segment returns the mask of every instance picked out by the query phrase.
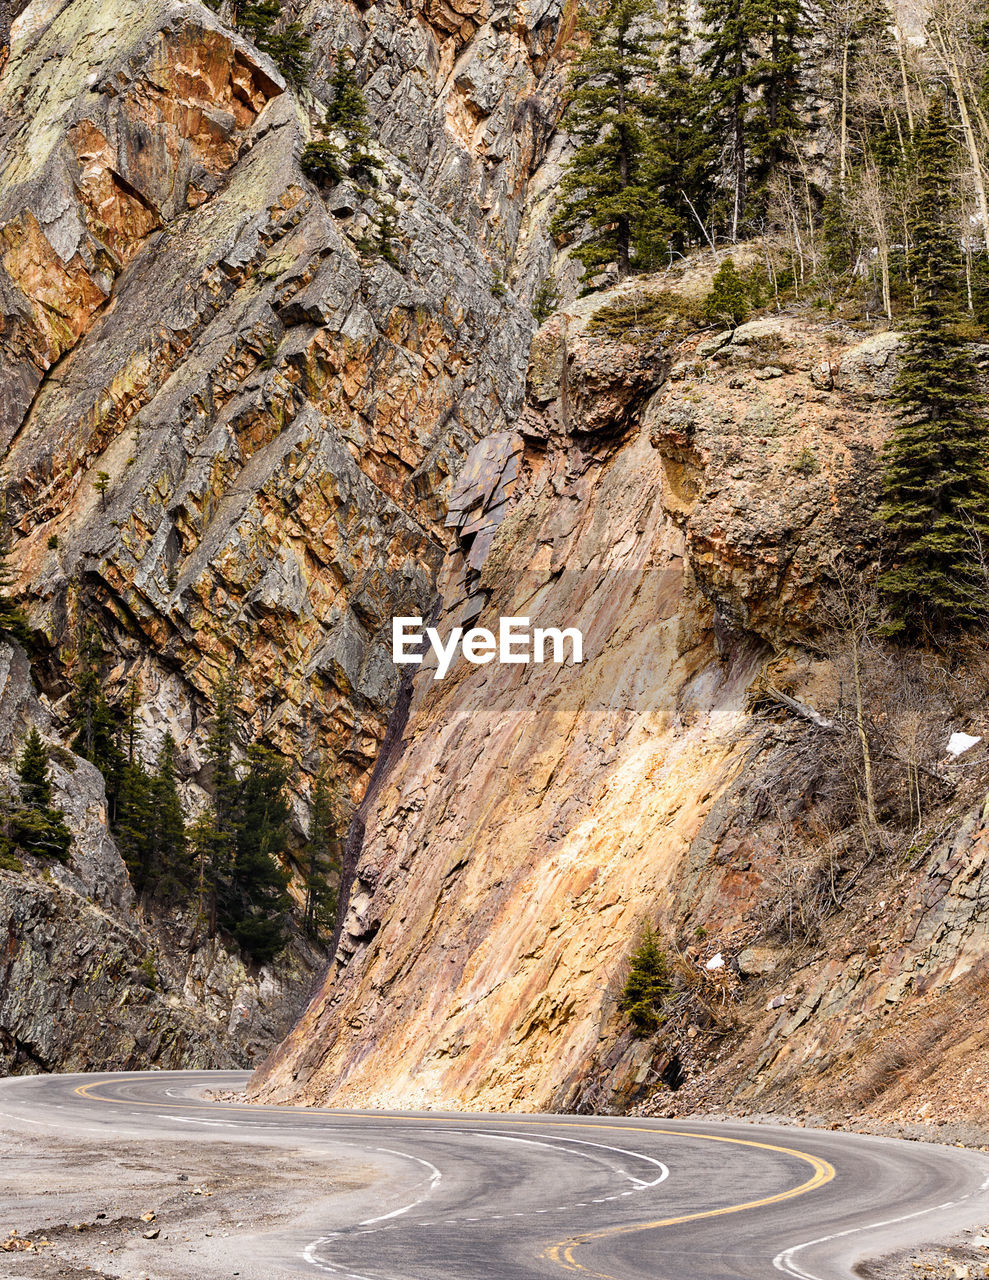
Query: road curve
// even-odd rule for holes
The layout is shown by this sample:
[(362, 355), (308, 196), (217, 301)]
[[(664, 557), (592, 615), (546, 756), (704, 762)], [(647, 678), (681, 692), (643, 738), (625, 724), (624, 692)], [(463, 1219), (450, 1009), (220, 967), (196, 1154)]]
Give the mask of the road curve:
[(253, 1242), (242, 1275), (332, 1275), (344, 1280), (538, 1280), (570, 1272), (586, 1280), (830, 1280), (849, 1280), (855, 1262), (984, 1222), (989, 1211), (989, 1157), (971, 1151), (851, 1134), (747, 1125), (559, 1115), (399, 1113), (246, 1106), (208, 1101), (205, 1091), (242, 1089), (247, 1072), (152, 1072), (108, 1075), (23, 1077), (0, 1080), (0, 1122), (47, 1126), (67, 1136), (96, 1132), (110, 1148), (116, 1138), (221, 1140), (313, 1149), (374, 1167), (375, 1179), (367, 1190), (318, 1203), (319, 1223), (270, 1238), (263, 1259)]

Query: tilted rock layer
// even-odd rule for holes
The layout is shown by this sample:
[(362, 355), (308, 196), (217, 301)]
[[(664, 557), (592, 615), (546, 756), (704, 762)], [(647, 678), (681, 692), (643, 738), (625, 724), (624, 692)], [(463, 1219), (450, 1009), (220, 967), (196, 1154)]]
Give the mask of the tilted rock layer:
[[(94, 611), (152, 697), (152, 720), (172, 719), (195, 770), (198, 720), (221, 668), (236, 661), (243, 709), (272, 743), (313, 769), (318, 751), (330, 752), (358, 797), (395, 693), (395, 672), (386, 660), (389, 617), (428, 605), (444, 543), (444, 494), (469, 447), (518, 413), (532, 319), (494, 280), (519, 240), (526, 184), (549, 130), (463, 141), (435, 94), (454, 37), (417, 21), (433, 80), (410, 68), (388, 98), (378, 75), (367, 95), (391, 119), (402, 101), (406, 131), (438, 126), (444, 145), (382, 131), (386, 145), (407, 144), (417, 163), (381, 152), (383, 187), (397, 204), (396, 265), (359, 251), (374, 205), (355, 191), (318, 192), (301, 173), (297, 159), (311, 126), (275, 67), (196, 3), (83, 3), (31, 6), (20, 18), (0, 91), (0, 134), (5, 162), (0, 184), (0, 283), (7, 317), (0, 343), (0, 377), (8, 502), (33, 621), (52, 644), (50, 680), (57, 687), (70, 630), (82, 611)], [(533, 92), (538, 76), (531, 36), (513, 55)], [(496, 264), (476, 248), (479, 224), (499, 227)], [(520, 36), (482, 24), (485, 54)], [(435, 201), (464, 168), (447, 202), (462, 228)], [(409, 100), (414, 82), (430, 104), (426, 112)], [(409, 26), (403, 11), (386, 45)], [(335, 48), (328, 33), (315, 64)], [(465, 58), (469, 30), (455, 37)]]
[[(390, 617), (432, 609), (437, 569), (451, 540), (445, 501), (468, 450), (518, 416), (533, 320), (506, 280), (529, 292), (553, 249), (531, 205), (555, 173), (550, 147), (562, 86), (563, 4), (550, 0), (508, 14), (490, 5), (315, 5), (304, 17), (313, 37), (312, 96), (295, 92), (274, 65), (197, 0), (41, 0), (17, 2), (0, 11), (0, 449), (19, 591), (34, 631), (34, 676), (45, 692), (29, 713), (0, 723), (13, 752), (29, 722), (66, 743), (69, 680), (83, 623), (96, 621), (107, 645), (106, 688), (113, 698), (138, 679), (142, 754), (153, 759), (167, 730), (176, 737), (185, 795), (200, 802), (208, 779), (202, 755), (213, 691), (222, 671), (233, 669), (245, 737), (262, 737), (292, 761), (296, 835), (304, 836), (311, 780), (322, 763), (330, 766), (345, 812), (361, 797), (398, 691), (390, 656)], [(8, 884), (18, 960), (5, 973), (3, 1022), (21, 1059), (48, 1066), (135, 1063), (128, 1040), (143, 1015), (128, 1016), (87, 1057), (71, 1056), (71, 1043), (96, 1045), (97, 1001), (77, 1001), (95, 1027), (32, 1005), (45, 973), (53, 986), (88, 980), (87, 937), (100, 935), (98, 910), (127, 970), (154, 944), (123, 899), (110, 902), (82, 872), (92, 847), (126, 886), (92, 771), (79, 766), (92, 795), (73, 821), (72, 891), (53, 898), (36, 866)], [(303, 175), (298, 158), (324, 115), (325, 79), (340, 46), (357, 51), (380, 161), (381, 195), (396, 207), (393, 262), (369, 251), (377, 205), (347, 183), (321, 191)], [(210, 1024), (247, 1000), (256, 1029), (221, 1029), (202, 1053), (187, 1035), (171, 1055), (143, 1048), (149, 1062), (199, 1064), (267, 1046), (306, 990), (315, 955), (296, 954), (275, 982), (226, 972), (228, 959), (194, 952), (196, 980), (164, 971), (161, 982)], [(51, 953), (61, 932), (72, 935), (75, 959)]]

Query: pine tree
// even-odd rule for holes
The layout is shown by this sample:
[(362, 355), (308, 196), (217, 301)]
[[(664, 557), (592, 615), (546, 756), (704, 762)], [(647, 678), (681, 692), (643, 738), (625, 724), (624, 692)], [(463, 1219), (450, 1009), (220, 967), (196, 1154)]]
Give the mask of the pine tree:
[(320, 767), (314, 785), (311, 806), (310, 830), (305, 852), (304, 873), (305, 889), (304, 928), (314, 939), (332, 932), (335, 922), (337, 894), (329, 881), (331, 875), (338, 875), (340, 870), (340, 845), (335, 809), (325, 767)]
[(50, 754), (36, 728), (32, 726), (17, 766), (22, 805), (9, 815), (8, 834), (3, 843), (10, 842), (28, 852), (66, 862), (68, 857), (72, 838), (61, 809), (52, 806), (52, 792), (50, 778)]
[(340, 48), (336, 53), (333, 72), (330, 79), (331, 98), (327, 106), (326, 122), (329, 127), (343, 132), (352, 144), (366, 147), (370, 140), (370, 130), (367, 120), (367, 106), (362, 92), (357, 82), (354, 56), (348, 48)]
[(262, 51), (268, 54), (288, 79), (299, 86), (303, 83), (308, 72), (311, 44), (301, 23), (292, 21), (279, 26), (283, 15), (280, 0), (254, 0), (237, 8), (236, 25)]
[(17, 772), (20, 783), (21, 798), (26, 805), (41, 809), (50, 808), (52, 797), (51, 783), (49, 777), (50, 755), (36, 727), (32, 727), (26, 739), (23, 751), (17, 765)]
[[(370, 151), (371, 133), (367, 118), (367, 105), (357, 82), (354, 58), (350, 51), (345, 48), (337, 51), (330, 87), (332, 94), (321, 130), (325, 137), (308, 144), (303, 151), (300, 162), (304, 172), (315, 181), (323, 183), (339, 182), (344, 176), (372, 188), (378, 185), (381, 164)], [(343, 134), (344, 144), (342, 150), (333, 139), (331, 134)]]
[(711, 201), (714, 153), (710, 135), (705, 126), (706, 87), (689, 62), (690, 33), (686, 0), (667, 0), (660, 54), (660, 65), (655, 80), (650, 112), (649, 145), (646, 167), (653, 190), (657, 215), (655, 223), (646, 227), (646, 243), (637, 245), (637, 258), (646, 260), (660, 239), (676, 252), (683, 252), (701, 231)]
[(744, 283), (738, 273), (733, 258), (728, 256), (713, 277), (711, 290), (704, 302), (705, 317), (712, 322), (724, 324), (734, 328), (745, 321), (749, 313), (749, 304)]
[(206, 747), (206, 759), (212, 769), (212, 792), (208, 828), (201, 824), (198, 832), (197, 855), (204, 861), (210, 935), (214, 935), (218, 920), (218, 900), (230, 895), (240, 818), (239, 814), (240, 786), (233, 757), (238, 730), (233, 673), (228, 671), (222, 674), (214, 690), (214, 716)]
[(124, 758), (117, 742), (118, 730), (117, 718), (105, 695), (103, 676), (105, 653), (100, 633), (94, 623), (88, 622), (78, 642), (72, 682), (71, 707), (71, 725), (74, 732), (73, 750), (96, 766), (104, 776), (110, 820), (114, 820)]
[(151, 836), (150, 863), (155, 895), (166, 900), (174, 900), (190, 889), (193, 883), (193, 874), (183, 810), (177, 784), (177, 744), (169, 732), (163, 741), (150, 784), (150, 824)]
[(737, 241), (764, 199), (771, 176), (789, 156), (789, 139), (801, 129), (798, 71), (801, 47), (807, 35), (800, 0), (702, 0), (702, 17), (706, 30), (706, 46), (699, 61), (708, 73), (709, 120), (726, 159), (729, 184), (728, 224), (732, 241)]
[(657, 253), (656, 199), (649, 172), (649, 123), (655, 102), (644, 86), (648, 77), (657, 75), (661, 67), (655, 49), (659, 37), (643, 28), (655, 15), (655, 0), (611, 0), (599, 14), (584, 12), (579, 29), (584, 39), (582, 51), (570, 73), (566, 126), (580, 143), (560, 184), (561, 207), (550, 228), (555, 236), (575, 234), (583, 237), (572, 252), (590, 275), (599, 267), (615, 262), (622, 278), (638, 267), (651, 265)]
[(141, 894), (151, 887), (152, 874), (151, 869), (152, 832), (151, 823), (151, 780), (140, 759), (129, 759), (121, 766), (113, 829), (115, 839), (126, 865), (135, 892)]
[(139, 894), (149, 887), (152, 833), (151, 828), (150, 791), (151, 779), (136, 753), (140, 732), (137, 716), (140, 702), (140, 687), (137, 680), (131, 680), (125, 696), (120, 731), (122, 742), (115, 802), (113, 809), (113, 831), (135, 890)]
[(619, 1000), (619, 1008), (627, 1014), (636, 1035), (642, 1037), (653, 1034), (662, 1023), (662, 1006), (673, 991), (665, 955), (651, 926), (647, 925), (631, 958), (630, 969)]
[(232, 933), (239, 945), (262, 965), (274, 957), (284, 944), (286, 919), (291, 900), (287, 892), (288, 874), (278, 862), (277, 855), (286, 851), (290, 811), (284, 795), (288, 769), (278, 755), (262, 745), (253, 744), (248, 748), (246, 773), (240, 791), (240, 812), (232, 874), (219, 901), (218, 912), (220, 923)]
[(951, 183), (954, 146), (941, 97), (935, 96), (916, 142), (917, 172), (911, 267), (919, 297), (905, 341), (893, 394), (900, 417), (885, 450), (881, 518), (895, 537), (895, 564), (879, 581), (893, 618), (891, 630), (908, 638), (941, 637), (985, 615), (983, 547), (989, 546), (989, 427), (977, 390), (977, 371), (970, 353), (956, 330), (960, 256)]
[(800, 111), (802, 96), (799, 76), (802, 52), (807, 42), (808, 30), (801, 0), (760, 0), (760, 11), (764, 52), (754, 65), (751, 77), (757, 104), (750, 124), (751, 184), (764, 203), (769, 181), (780, 167), (794, 162), (793, 141), (805, 130)]

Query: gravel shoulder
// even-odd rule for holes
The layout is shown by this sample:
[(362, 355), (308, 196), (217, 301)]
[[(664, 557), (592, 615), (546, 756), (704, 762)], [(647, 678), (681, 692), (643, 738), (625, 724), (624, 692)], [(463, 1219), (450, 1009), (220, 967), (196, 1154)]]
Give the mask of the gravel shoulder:
[[(281, 1269), (265, 1260), (265, 1234), (303, 1226), (329, 1199), (362, 1191), (375, 1179), (372, 1167), (342, 1163), (338, 1155), (323, 1159), (290, 1143), (261, 1146), (243, 1143), (121, 1140), (109, 1151), (96, 1141), (5, 1131), (0, 1136), (3, 1194), (0, 1198), (0, 1275), (6, 1280), (185, 1280), (268, 1280)], [(59, 1172), (57, 1188), (50, 1175), (54, 1164)]]

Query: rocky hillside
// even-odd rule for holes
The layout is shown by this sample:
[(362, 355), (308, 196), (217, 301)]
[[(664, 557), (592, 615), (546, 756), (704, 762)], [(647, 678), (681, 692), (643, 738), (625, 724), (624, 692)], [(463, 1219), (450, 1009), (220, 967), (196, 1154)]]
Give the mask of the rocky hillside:
[[(821, 628), (820, 597), (839, 554), (853, 573), (877, 553), (871, 513), (898, 338), (783, 318), (758, 321), (701, 341), (652, 337), (630, 315), (663, 313), (646, 284), (568, 309), (541, 329), (533, 349), (527, 406), (510, 432), (482, 444), (470, 491), (458, 503), (474, 515), (444, 571), (444, 622), (520, 615), (584, 631), (583, 666), (458, 666), (440, 683), (425, 668), (414, 677), (408, 720), (361, 813), (366, 832), (338, 959), (303, 1019), (255, 1080), (254, 1095), (347, 1105), (579, 1109), (716, 1104), (830, 1113), (910, 1104), (929, 1115), (966, 1079), (972, 1111), (984, 1079), (972, 1075), (971, 1036), (978, 1036), (986, 942), (983, 883), (985, 769), (942, 771), (952, 802), (904, 855), (831, 850), (835, 908), (793, 927), (819, 889), (825, 831), (814, 831), (821, 770), (837, 766), (818, 743), (808, 765), (808, 734), (832, 737), (812, 719), (838, 669), (838, 655), (807, 644)], [(644, 922), (655, 924), (680, 965), (665, 1029), (636, 1040), (617, 1004), (631, 949)], [(629, 341), (606, 337), (622, 319)], [(985, 708), (968, 707), (984, 729)]]
[[(383, 186), (396, 211), (393, 262), (366, 253), (375, 204), (348, 183), (321, 192), (302, 174), (298, 158), (324, 112), (317, 97), (290, 89), (274, 64), (201, 3), (72, 3), (30, 5), (16, 21), (0, 85), (0, 419), (6, 516), (14, 536), (12, 555), (33, 634), (33, 678), (44, 694), (52, 743), (67, 729), (69, 678), (84, 622), (96, 621), (109, 653), (107, 693), (116, 702), (136, 679), (143, 752), (153, 760), (167, 731), (178, 741), (185, 796), (194, 810), (206, 784), (203, 750), (213, 691), (222, 670), (233, 667), (244, 729), (292, 759), (296, 831), (305, 833), (311, 780), (323, 759), (351, 805), (363, 793), (398, 686), (388, 655), (391, 615), (430, 608), (446, 543), (446, 495), (465, 455), (479, 438), (508, 426), (522, 403), (531, 314), (501, 282), (517, 260), (524, 284), (552, 251), (532, 207), (559, 103), (559, 6), (538, 6), (521, 22), (427, 5), (412, 23), (401, 5), (359, 10), (314, 5), (305, 22), (325, 32), (312, 55), (311, 88), (319, 95), (330, 54), (342, 42), (359, 49)], [(48, 971), (36, 922), (53, 907), (35, 878), (12, 928), (24, 946), (22, 962)], [(111, 904), (128, 964), (149, 947), (122, 899)], [(96, 798), (75, 818), (83, 843), (108, 839)], [(316, 956), (289, 965), (295, 1003), (306, 994)], [(81, 1061), (52, 1046), (29, 1051), (48, 1066)], [(281, 996), (272, 992), (267, 1041), (285, 1018)], [(11, 747), (34, 715), (3, 721)], [(169, 1062), (223, 1059), (178, 1049)], [(192, 1008), (213, 1016), (209, 998), (188, 993)], [(8, 1034), (34, 1044), (13, 1015)], [(206, 991), (214, 962), (199, 957)], [(121, 1043), (106, 1060), (131, 1060)], [(91, 885), (82, 898), (104, 905)]]
[[(96, 623), (107, 649), (110, 698), (139, 681), (142, 749), (151, 760), (170, 731), (190, 812), (210, 792), (205, 742), (218, 681), (231, 670), (245, 729), (292, 761), (294, 831), (305, 837), (314, 773), (328, 761), (352, 814), (341, 888), (344, 908), (335, 958), (305, 1014), (254, 1080), (255, 1097), (365, 1105), (594, 1108), (720, 1106), (935, 1116), (983, 1105), (970, 1042), (983, 1012), (985, 755), (945, 756), (950, 731), (986, 732), (986, 671), (977, 652), (959, 653), (950, 670), (894, 658), (859, 625), (881, 544), (873, 517), (899, 337), (870, 321), (838, 321), (793, 292), (735, 331), (715, 332), (697, 310), (717, 265), (706, 249), (686, 266), (574, 302), (576, 271), (546, 233), (567, 142), (559, 124), (573, 12), (559, 0), (498, 3), (311, 0), (292, 9), (313, 42), (305, 90), (200, 0), (34, 0), (0, 39), (0, 424), (6, 513), (32, 650), (1, 649), (0, 745), (8, 762), (32, 723), (53, 747), (55, 792), (77, 835), (70, 864), (0, 871), (0, 898), (10, 940), (0, 978), (0, 1065), (6, 1069), (240, 1063), (258, 1059), (295, 1018), (321, 957), (296, 942), (276, 969), (256, 971), (198, 936), (191, 920), (149, 923), (135, 907), (94, 770), (67, 750), (71, 676), (83, 622)], [(441, 631), (510, 616), (584, 633), (582, 664), (456, 666), (440, 681), (429, 662), (403, 680), (389, 653), (394, 615), (429, 617)], [(346, 181), (317, 186), (299, 164), (304, 145), (320, 134), (334, 55), (350, 48), (369, 111), (379, 197)], [(657, 927), (669, 964), (669, 996), (656, 1034), (634, 1037), (618, 997), (644, 924)], [(539, 330), (530, 310), (550, 266), (565, 303)], [(393, 252), (372, 251), (378, 198), (395, 206)], [(862, 741), (876, 752), (864, 822)], [(761, 262), (765, 245), (735, 255)]]
[[(263, 1057), (291, 1025), (305, 1001), (321, 954), (298, 937), (275, 967), (249, 969), (238, 955), (203, 937), (191, 917), (149, 918), (137, 905), (123, 861), (107, 830), (104, 782), (96, 767), (60, 745), (49, 707), (34, 692), (27, 656), (19, 647), (0, 641), (0, 760), (9, 761), (28, 724), (37, 727), (54, 746), (52, 770), (55, 796), (75, 836), (68, 866), (35, 856), (0, 861), (0, 926), (5, 940), (0, 972), (0, 1074), (161, 1067), (250, 1065)], [(0, 765), (0, 787), (13, 785), (7, 763)]]

